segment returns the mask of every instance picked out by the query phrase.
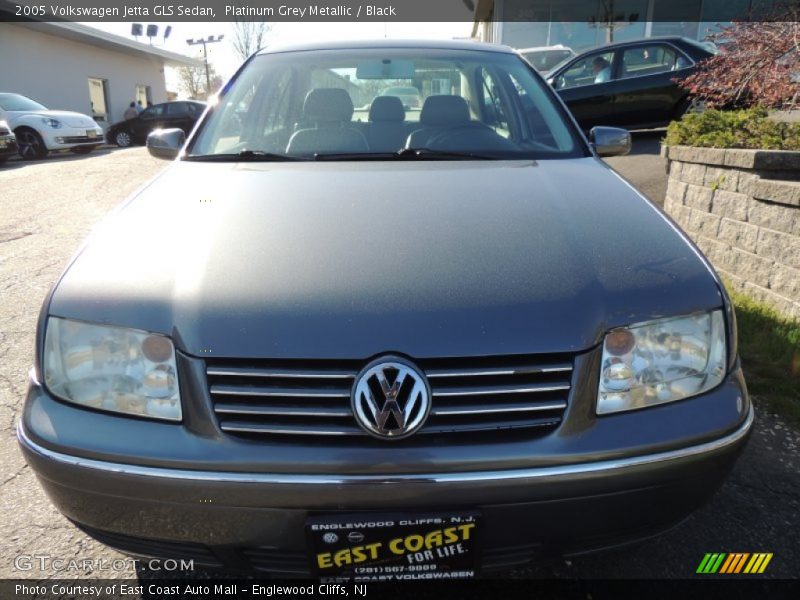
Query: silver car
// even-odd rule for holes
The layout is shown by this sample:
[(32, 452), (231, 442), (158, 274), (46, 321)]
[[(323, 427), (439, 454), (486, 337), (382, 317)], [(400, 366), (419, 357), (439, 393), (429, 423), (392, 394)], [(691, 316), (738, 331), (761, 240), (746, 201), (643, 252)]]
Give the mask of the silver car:
[[(706, 259), (673, 223), (597, 157), (629, 151), (627, 132), (597, 127), (586, 141), (558, 97), (525, 60), (508, 48), (469, 43), (381, 41), (271, 48), (250, 58), (185, 141), (181, 129), (154, 131), (147, 141), (152, 155), (177, 159), (96, 231), (54, 286), (41, 311), (34, 368), (18, 436), (26, 458), (59, 511), (93, 537), (130, 554), (193, 559), (195, 563), (333, 578), (469, 577), (523, 564), (547, 555), (567, 555), (635, 541), (672, 526), (707, 501), (720, 485), (746, 442), (754, 416), (737, 354), (734, 316), (723, 286)], [(381, 93), (400, 84), (420, 89), (422, 109), (408, 113), (398, 97)]]

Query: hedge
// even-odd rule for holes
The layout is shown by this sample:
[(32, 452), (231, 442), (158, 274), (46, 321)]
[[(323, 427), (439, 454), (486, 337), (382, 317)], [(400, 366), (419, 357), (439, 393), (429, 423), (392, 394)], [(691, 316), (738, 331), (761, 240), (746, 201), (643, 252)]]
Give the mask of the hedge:
[(762, 108), (731, 111), (707, 110), (703, 112), (685, 114), (681, 120), (672, 122), (668, 127), (665, 141), (666, 145), (684, 145), (701, 147), (788, 150), (800, 150), (800, 123), (779, 122), (768, 118), (768, 112)]

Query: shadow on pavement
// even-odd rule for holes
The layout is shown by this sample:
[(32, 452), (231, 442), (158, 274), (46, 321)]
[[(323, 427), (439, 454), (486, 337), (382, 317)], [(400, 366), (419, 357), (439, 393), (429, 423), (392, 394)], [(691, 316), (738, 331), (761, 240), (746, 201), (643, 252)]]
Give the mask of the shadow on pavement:
[[(46, 158), (35, 160), (23, 160), (19, 157), (12, 157), (6, 162), (0, 165), (0, 172), (46, 163), (50, 161), (63, 162), (67, 162), (99, 156), (107, 155), (116, 152), (131, 149), (129, 148), (121, 148), (114, 146), (105, 146), (86, 154), (78, 154), (67, 151), (50, 152)], [(135, 148), (138, 146), (133, 146), (130, 148)]]
[(659, 155), (661, 142), (666, 133), (662, 128), (661, 130), (649, 130), (632, 132), (632, 138), (633, 146), (629, 156), (646, 155)]

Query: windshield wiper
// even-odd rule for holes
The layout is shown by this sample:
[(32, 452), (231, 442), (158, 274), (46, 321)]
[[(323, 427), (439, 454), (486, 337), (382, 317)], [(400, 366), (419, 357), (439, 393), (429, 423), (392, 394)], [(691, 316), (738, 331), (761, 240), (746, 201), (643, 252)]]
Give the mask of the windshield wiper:
[(443, 150), (438, 150), (423, 147), (419, 148), (405, 148), (396, 153), (400, 158), (416, 160), (500, 160), (500, 157), (486, 155), (476, 152), (463, 152)]
[(391, 160), (499, 160), (500, 158), (472, 152), (457, 152), (431, 149), (427, 148), (404, 148), (395, 152), (371, 153), (367, 152), (355, 153), (332, 153), (326, 154), (318, 153), (313, 156), (316, 161), (345, 161), (368, 160), (374, 161)]
[(258, 150), (243, 150), (237, 153), (190, 155), (183, 160), (196, 161), (221, 162), (271, 162), (296, 161), (309, 160), (302, 157), (271, 153)]

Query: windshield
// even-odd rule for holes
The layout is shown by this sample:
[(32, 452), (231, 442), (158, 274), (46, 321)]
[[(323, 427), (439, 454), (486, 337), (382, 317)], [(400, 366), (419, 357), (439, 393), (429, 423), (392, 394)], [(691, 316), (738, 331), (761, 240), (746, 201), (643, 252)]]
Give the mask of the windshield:
[(36, 111), (47, 110), (46, 107), (22, 95), (5, 93), (0, 93), (0, 109), (7, 111)]
[(589, 153), (544, 84), (517, 55), (484, 51), (382, 48), (363, 50), (330, 50), (276, 53), (257, 56), (242, 72), (205, 120), (190, 147), (187, 159), (245, 157), (251, 160), (303, 159), (345, 157), (349, 160), (433, 157), (484, 159), (535, 159), (585, 156)]

